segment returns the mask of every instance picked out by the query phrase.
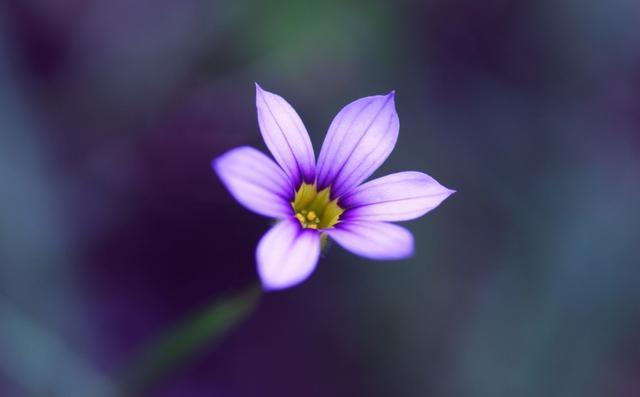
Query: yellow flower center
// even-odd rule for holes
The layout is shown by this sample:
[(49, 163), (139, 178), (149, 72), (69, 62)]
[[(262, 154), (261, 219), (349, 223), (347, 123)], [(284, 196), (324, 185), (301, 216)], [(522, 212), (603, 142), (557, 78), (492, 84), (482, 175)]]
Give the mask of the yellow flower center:
[(337, 200), (330, 200), (330, 187), (318, 191), (314, 184), (303, 183), (297, 191), (292, 205), (295, 212), (295, 217), (299, 220), (302, 227), (313, 229), (324, 229), (331, 228), (339, 222), (340, 215), (345, 211), (337, 204)]

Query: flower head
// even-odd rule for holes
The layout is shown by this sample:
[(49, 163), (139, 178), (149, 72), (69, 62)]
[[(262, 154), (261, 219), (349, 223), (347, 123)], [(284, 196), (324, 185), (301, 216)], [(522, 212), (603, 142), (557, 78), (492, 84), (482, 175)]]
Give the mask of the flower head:
[(395, 145), (398, 136), (399, 122), (394, 103), (394, 91), (387, 95), (366, 97), (351, 103), (340, 111), (331, 124), (316, 163), (314, 152), (307, 130), (297, 113), (282, 97), (266, 91), (256, 84), (256, 99), (259, 127), (264, 140), (275, 161), (256, 149), (249, 147), (234, 148), (212, 161), (212, 166), (232, 195), (245, 207), (259, 214), (277, 219), (277, 223), (264, 235), (258, 244), (256, 255), (259, 274), (265, 289), (282, 289), (298, 284), (307, 278), (316, 267), (324, 240), (329, 237), (351, 252), (372, 259), (402, 259), (412, 255), (414, 248), (413, 236), (407, 229), (389, 222), (415, 219), (435, 208), (454, 191), (446, 188), (426, 174), (412, 171), (396, 173), (363, 183), (387, 158)]

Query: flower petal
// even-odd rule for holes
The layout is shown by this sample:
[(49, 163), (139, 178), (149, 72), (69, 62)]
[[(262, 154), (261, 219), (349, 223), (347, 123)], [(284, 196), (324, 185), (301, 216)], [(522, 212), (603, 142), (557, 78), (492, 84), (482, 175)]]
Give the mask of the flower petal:
[(410, 171), (391, 174), (368, 182), (348, 193), (340, 199), (340, 205), (344, 208), (349, 208), (344, 216), (350, 218), (361, 220), (380, 221), (401, 221), (414, 219), (423, 215), (435, 208), (454, 191), (446, 188), (428, 175), (418, 172)]
[(384, 96), (375, 96), (363, 98), (351, 103), (341, 110), (331, 123), (320, 153), (318, 161), (318, 182), (320, 189), (332, 185), (332, 198), (337, 198), (369, 177), (386, 159), (393, 149), (397, 140), (399, 128), (399, 120), (395, 109), (394, 92)]
[(312, 183), (315, 178), (315, 157), (308, 133), (302, 121), (294, 109), (281, 96), (265, 91), (256, 83), (256, 102), (259, 126), (265, 143), (277, 162), (289, 177), (294, 185), (298, 186), (303, 180)]
[(265, 289), (270, 290), (287, 288), (299, 283), (306, 279), (315, 269), (320, 253), (320, 234), (315, 230), (303, 229), (297, 220), (289, 218), (282, 221), (277, 224), (263, 236), (257, 247), (256, 256), (258, 267), (258, 271)]
[(387, 260), (407, 258), (413, 254), (414, 248), (414, 240), (411, 232), (400, 226), (391, 223), (348, 220), (338, 224), (334, 229), (325, 230), (325, 232), (344, 248), (356, 254), (367, 258), (376, 259)]
[(272, 217), (279, 217), (290, 216), (292, 212), (291, 202), (294, 192), (293, 188), (284, 172), (268, 156), (253, 148), (245, 146), (230, 150), (212, 161), (212, 167), (235, 199), (247, 208), (259, 214)]

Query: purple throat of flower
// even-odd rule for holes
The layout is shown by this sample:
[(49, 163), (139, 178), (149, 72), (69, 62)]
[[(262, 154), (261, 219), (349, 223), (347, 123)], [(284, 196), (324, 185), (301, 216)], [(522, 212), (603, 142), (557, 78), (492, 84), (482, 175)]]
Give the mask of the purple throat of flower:
[(283, 289), (298, 284), (308, 278), (316, 267), (322, 249), (329, 237), (347, 250), (364, 257), (379, 260), (395, 260), (411, 257), (415, 244), (411, 232), (393, 222), (415, 219), (438, 207), (454, 191), (443, 186), (429, 175), (415, 171), (399, 172), (365, 182), (390, 155), (398, 139), (399, 121), (395, 108), (395, 93), (361, 98), (344, 107), (331, 123), (317, 160), (307, 131), (301, 119), (290, 104), (280, 96), (266, 91), (256, 84), (256, 102), (260, 132), (274, 160), (259, 151), (247, 146), (232, 149), (213, 160), (212, 166), (233, 197), (247, 209), (278, 221), (258, 242), (256, 253), (258, 272), (265, 290)]

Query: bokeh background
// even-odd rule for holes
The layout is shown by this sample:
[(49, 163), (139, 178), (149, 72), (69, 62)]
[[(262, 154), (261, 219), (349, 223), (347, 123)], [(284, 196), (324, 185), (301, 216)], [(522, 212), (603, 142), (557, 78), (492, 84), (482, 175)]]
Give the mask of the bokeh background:
[(206, 345), (193, 359), (159, 379), (143, 395), (164, 396), (640, 396), (640, 4), (635, 0), (488, 0), (366, 1), (68, 0), (4, 0), (0, 7), (0, 396), (92, 396), (97, 388), (117, 393), (117, 375), (147, 341), (201, 307), (257, 283), (253, 249), (270, 222), (238, 206), (210, 169), (210, 159), (239, 144), (265, 148), (257, 129), (253, 81), (287, 98), (303, 117), (317, 151), (334, 114), (353, 99), (395, 90), (401, 129), (395, 152), (375, 175), (404, 170), (423, 170), (458, 192), (425, 218), (405, 224), (416, 236), (416, 257), (399, 263), (362, 260), (333, 245), (310, 280), (296, 288), (265, 295), (256, 310), (215, 345)]

